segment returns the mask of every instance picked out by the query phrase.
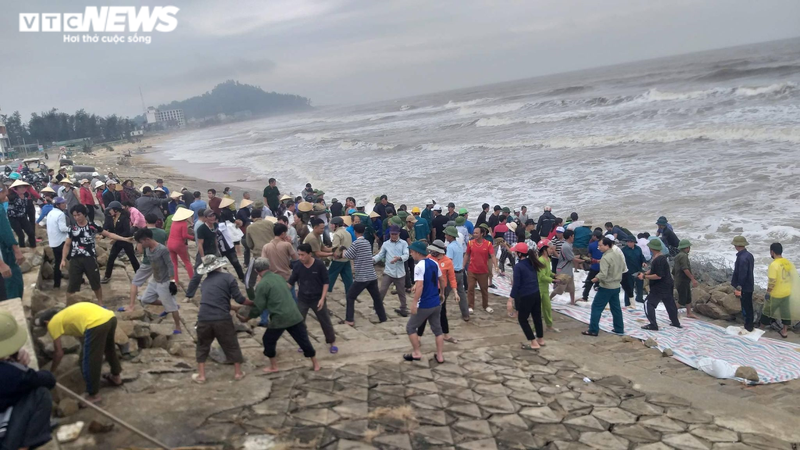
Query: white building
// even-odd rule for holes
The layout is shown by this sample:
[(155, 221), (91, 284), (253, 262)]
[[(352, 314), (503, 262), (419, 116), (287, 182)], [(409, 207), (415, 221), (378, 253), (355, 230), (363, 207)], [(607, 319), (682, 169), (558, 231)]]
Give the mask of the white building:
[(0, 121), (0, 157), (5, 158), (7, 153), (10, 148), (10, 141), (6, 127), (4, 122)]
[(146, 119), (148, 124), (152, 124), (160, 122), (172, 122), (177, 123), (180, 128), (185, 127), (186, 123), (184, 117), (183, 110), (179, 109), (162, 111), (151, 107), (146, 111)]

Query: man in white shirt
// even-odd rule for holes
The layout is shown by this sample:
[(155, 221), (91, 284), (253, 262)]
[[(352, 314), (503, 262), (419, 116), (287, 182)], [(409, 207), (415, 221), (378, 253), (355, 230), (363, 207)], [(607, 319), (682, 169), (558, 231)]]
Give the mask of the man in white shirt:
[(48, 237), (49, 245), (52, 249), (54, 255), (53, 272), (54, 288), (59, 290), (62, 276), (60, 267), (64, 248), (64, 244), (68, 236), (69, 228), (67, 224), (66, 215), (65, 211), (67, 206), (66, 200), (62, 197), (56, 197), (54, 200), (54, 207), (46, 217), (46, 226)]
[(648, 236), (644, 234), (638, 234), (636, 244), (641, 248), (645, 261), (650, 261), (652, 257), (651, 251), (648, 246), (648, 241), (649, 243)]

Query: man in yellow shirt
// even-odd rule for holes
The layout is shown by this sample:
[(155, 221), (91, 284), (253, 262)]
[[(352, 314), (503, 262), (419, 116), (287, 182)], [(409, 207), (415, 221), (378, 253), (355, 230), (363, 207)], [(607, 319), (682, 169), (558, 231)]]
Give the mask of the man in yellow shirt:
[(122, 380), (120, 376), (122, 369), (116, 353), (114, 338), (117, 324), (117, 320), (113, 312), (93, 303), (85, 302), (79, 302), (61, 310), (51, 309), (44, 312), (36, 319), (36, 325), (46, 327), (54, 342), (54, 354), (51, 368), (51, 372), (55, 372), (64, 354), (61, 341), (61, 336), (66, 335), (83, 339), (83, 348), (80, 363), (82, 373), (86, 384), (87, 400), (93, 403), (98, 403), (101, 399), (99, 393), (103, 358), (104, 354), (112, 372), (102, 378), (114, 386), (122, 386)]
[(794, 279), (796, 278), (796, 270), (794, 265), (789, 261), (782, 257), (782, 245), (779, 243), (773, 243), (770, 248), (770, 253), (773, 260), (768, 269), (768, 284), (767, 295), (762, 313), (761, 320), (761, 325), (769, 325), (773, 321), (777, 322), (780, 321), (783, 325), (779, 332), (783, 339), (787, 337), (788, 326), (791, 325), (792, 316), (791, 299)]

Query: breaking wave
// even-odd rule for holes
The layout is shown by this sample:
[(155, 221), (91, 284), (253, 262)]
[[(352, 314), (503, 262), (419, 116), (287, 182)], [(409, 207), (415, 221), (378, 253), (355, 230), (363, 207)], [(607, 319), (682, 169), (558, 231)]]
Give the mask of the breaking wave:
[(398, 146), (397, 145), (385, 144), (370, 142), (366, 142), (358, 140), (343, 140), (339, 142), (338, 148), (342, 150), (391, 150)]
[(743, 69), (739, 69), (730, 67), (719, 69), (697, 78), (697, 80), (708, 81), (722, 81), (754, 76), (768, 75), (779, 76), (783, 76), (800, 73), (800, 65), (779, 65), (781, 66), (762, 67)]
[(516, 124), (529, 124), (550, 123), (574, 119), (585, 119), (589, 117), (588, 111), (576, 111), (572, 112), (568, 112), (535, 116), (524, 118), (519, 118), (489, 117), (479, 119), (473, 122), (476, 127), (489, 127), (504, 126)]
[(562, 88), (560, 88), (545, 92), (540, 95), (544, 96), (552, 96), (574, 94), (574, 93), (583, 92), (594, 88), (591, 86), (584, 86), (573, 86)]
[(609, 135), (574, 137), (562, 137), (540, 140), (524, 140), (493, 143), (477, 144), (472, 147), (490, 149), (506, 149), (531, 147), (536, 148), (566, 149), (597, 148), (629, 144), (669, 143), (692, 140), (737, 141), (766, 142), (782, 142), (796, 144), (800, 144), (800, 128), (795, 127), (771, 129), (757, 128), (731, 127), (729, 128), (701, 129), (700, 128), (671, 130), (666, 129), (645, 131), (621, 135)]

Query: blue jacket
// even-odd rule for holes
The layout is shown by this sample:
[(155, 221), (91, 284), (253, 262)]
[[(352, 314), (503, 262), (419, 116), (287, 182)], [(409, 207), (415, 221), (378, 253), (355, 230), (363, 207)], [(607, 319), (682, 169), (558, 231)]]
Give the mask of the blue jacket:
[(513, 282), (511, 291), (509, 295), (513, 299), (518, 300), (522, 297), (533, 295), (539, 293), (539, 285), (536, 271), (529, 259), (525, 259), (514, 266), (513, 273)]
[(38, 223), (47, 216), (50, 211), (52, 211), (52, 210), (54, 206), (50, 203), (45, 203), (41, 208), (41, 212), (39, 217), (37, 218), (36, 223)]
[(742, 292), (754, 292), (754, 259), (751, 253), (749, 253), (746, 249), (737, 253), (731, 285), (735, 287), (740, 287)]
[(603, 256), (603, 252), (599, 250), (599, 241), (593, 241), (588, 246), (588, 250), (591, 258), (598, 261), (597, 263), (591, 263), (590, 270), (596, 271), (600, 272), (600, 266), (599, 261)]
[(629, 248), (626, 244), (622, 249), (623, 254), (625, 257), (626, 264), (629, 274), (633, 274), (643, 271), (642, 266), (646, 261), (641, 248), (636, 244), (633, 248)]

